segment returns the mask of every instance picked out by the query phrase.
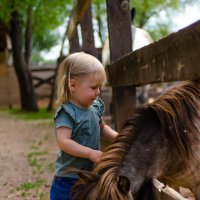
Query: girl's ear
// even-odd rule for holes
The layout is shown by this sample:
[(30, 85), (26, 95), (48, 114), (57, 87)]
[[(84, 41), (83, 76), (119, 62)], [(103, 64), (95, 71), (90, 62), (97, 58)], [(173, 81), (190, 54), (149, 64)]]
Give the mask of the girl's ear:
[(71, 91), (74, 91), (76, 87), (77, 83), (75, 79), (71, 79), (69, 84), (71, 85), (69, 86)]

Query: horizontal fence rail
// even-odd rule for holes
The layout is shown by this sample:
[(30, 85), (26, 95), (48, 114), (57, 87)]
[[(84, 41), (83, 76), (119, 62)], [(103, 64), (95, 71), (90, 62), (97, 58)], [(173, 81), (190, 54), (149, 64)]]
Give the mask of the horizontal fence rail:
[(122, 57), (115, 62), (110, 65), (106, 66), (107, 75), (109, 84), (113, 87), (133, 85), (139, 86), (147, 84), (167, 82), (175, 81), (180, 80), (193, 79), (200, 78), (200, 19), (198, 21), (187, 27), (178, 31), (178, 32), (170, 34), (170, 35), (154, 43), (130, 53)]

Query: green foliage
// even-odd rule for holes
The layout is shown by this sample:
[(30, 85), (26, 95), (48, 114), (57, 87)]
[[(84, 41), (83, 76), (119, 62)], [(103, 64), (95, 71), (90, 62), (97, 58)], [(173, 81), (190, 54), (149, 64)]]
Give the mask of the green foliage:
[(171, 32), (173, 25), (173, 18), (175, 13), (184, 11), (185, 6), (190, 4), (191, 5), (195, 3), (200, 2), (199, 0), (155, 0), (151, 1), (147, 0), (130, 0), (130, 8), (135, 7), (136, 9), (136, 15), (134, 21), (134, 25), (137, 27), (143, 28), (150, 32), (152, 36), (155, 40), (159, 39), (167, 35)]
[(39, 52), (43, 50), (49, 50), (53, 46), (55, 46), (58, 42), (59, 37), (58, 36), (58, 32), (56, 31), (57, 27), (63, 24), (67, 19), (71, 10), (72, 6), (72, 0), (29, 0), (0, 0), (0, 20), (8, 30), (10, 29), (9, 25), (9, 21), (11, 17), (12, 10), (17, 10), (20, 14), (23, 24), (23, 31), (24, 35), (28, 16), (28, 8), (32, 8), (33, 12), (32, 19), (32, 47)]
[[(32, 63), (36, 64), (42, 62), (44, 62), (44, 59), (41, 54), (39, 48), (36, 47), (32, 49)], [(37, 44), (36, 45), (37, 47)]]
[[(32, 43), (33, 55), (32, 60), (37, 62), (42, 60), (40, 53), (42, 51), (47, 51), (53, 46), (57, 45), (61, 40), (62, 36), (60, 36), (58, 32), (58, 28), (60, 25), (67, 24), (73, 4), (78, 1), (68, 0), (22, 0), (0, 0), (0, 20), (3, 21), (9, 31), (9, 21), (11, 12), (15, 9), (19, 11), (22, 17), (23, 22), (24, 34), (28, 15), (28, 8), (32, 7), (33, 11), (32, 26)], [(200, 0), (130, 0), (130, 6), (132, 9), (133, 5), (136, 9), (136, 16), (133, 23), (137, 27), (143, 28), (150, 32), (154, 39), (156, 40), (169, 34), (173, 25), (173, 16), (175, 12), (179, 11), (183, 11), (186, 5), (190, 4), (191, 5), (200, 3)], [(102, 45), (107, 37), (108, 33), (107, 28), (106, 0), (92, 0), (92, 6), (93, 18), (95, 35)]]
[(63, 24), (69, 15), (71, 8), (69, 5), (70, 1), (58, 1), (60, 2), (53, 0), (52, 1), (46, 0), (42, 0), (44, 1), (39, 1), (39, 2), (34, 8), (33, 31), (34, 35), (33, 36), (33, 47), (40, 50), (50, 49), (50, 47), (57, 44), (58, 40), (58, 34), (55, 30), (59, 25)]
[(93, 15), (94, 20), (93, 20), (95, 25), (94, 28), (94, 32), (96, 32), (102, 45), (104, 45), (103, 44), (107, 37), (107, 23), (104, 22), (107, 22), (106, 7), (105, 1), (99, 0), (94, 0), (92, 5), (92, 9)]
[[(175, 13), (184, 11), (185, 6), (187, 5), (191, 5), (200, 3), (200, 0), (146, 0), (130, 0), (130, 8), (135, 7), (136, 9), (136, 15), (134, 20), (133, 23), (136, 27), (142, 28), (146, 30), (150, 33), (154, 40), (157, 40), (167, 35), (171, 32), (173, 25), (173, 17)], [(103, 0), (93, 0), (93, 5), (94, 3), (93, 16), (96, 20), (98, 15), (99, 16), (101, 17), (100, 21), (105, 23), (104, 24), (101, 28), (101, 29), (96, 28), (95, 30), (96, 32), (100, 31), (104, 33), (98, 33), (99, 36), (102, 35), (102, 43), (104, 42), (106, 37), (107, 37), (107, 25), (106, 12), (106, 8), (105, 1)]]
[(177, 0), (167, 0), (169, 1), (163, 0), (156, 0), (152, 1), (144, 0), (142, 2), (138, 0), (135, 1), (131, 0), (130, 3), (131, 7), (135, 7), (136, 9), (136, 17), (134, 21), (136, 26), (139, 27), (143, 27), (147, 24), (150, 19), (151, 18), (155, 16), (159, 16), (160, 12), (164, 11), (167, 12), (168, 12), (169, 9), (175, 9), (177, 10), (182, 4), (178, 3), (181, 1)]
[(15, 117), (19, 119), (30, 120), (34, 120), (49, 119), (53, 119), (53, 112), (49, 112), (45, 109), (39, 109), (39, 111), (37, 112), (25, 112), (19, 109), (8, 109), (10, 110), (1, 109), (0, 111), (3, 112), (7, 112), (11, 114)]

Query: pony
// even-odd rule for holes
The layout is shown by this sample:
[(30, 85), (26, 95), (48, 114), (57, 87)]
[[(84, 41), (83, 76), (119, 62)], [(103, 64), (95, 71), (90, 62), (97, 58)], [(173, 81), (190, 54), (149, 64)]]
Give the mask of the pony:
[(152, 181), (156, 178), (163, 183), (175, 188), (182, 187), (189, 188), (193, 193), (196, 200), (200, 200), (200, 80), (190, 80), (177, 83), (168, 89), (152, 103), (143, 105), (137, 108), (129, 114), (119, 134), (111, 145), (105, 150), (99, 163), (98, 162), (91, 173), (83, 170), (68, 169), (68, 172), (77, 172), (80, 178), (74, 186), (72, 192), (72, 200), (132, 200), (157, 199), (154, 190)]

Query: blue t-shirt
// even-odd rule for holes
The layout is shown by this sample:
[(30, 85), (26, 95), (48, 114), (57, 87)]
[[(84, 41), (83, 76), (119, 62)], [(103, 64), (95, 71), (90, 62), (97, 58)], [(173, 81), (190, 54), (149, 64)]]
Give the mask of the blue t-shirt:
[[(81, 108), (71, 103), (62, 104), (57, 110), (54, 117), (54, 121), (56, 129), (63, 126), (72, 129), (72, 140), (73, 140), (82, 145), (96, 150), (100, 150), (100, 127), (99, 125), (101, 121), (104, 110), (104, 103), (98, 97), (89, 108)], [(77, 175), (73, 174), (63, 174), (63, 171), (68, 167), (74, 167), (78, 169), (91, 170), (93, 165), (93, 163), (88, 159), (81, 158), (73, 156), (61, 150), (58, 150), (57, 155), (55, 174), (56, 176), (69, 177), (77, 178)]]

